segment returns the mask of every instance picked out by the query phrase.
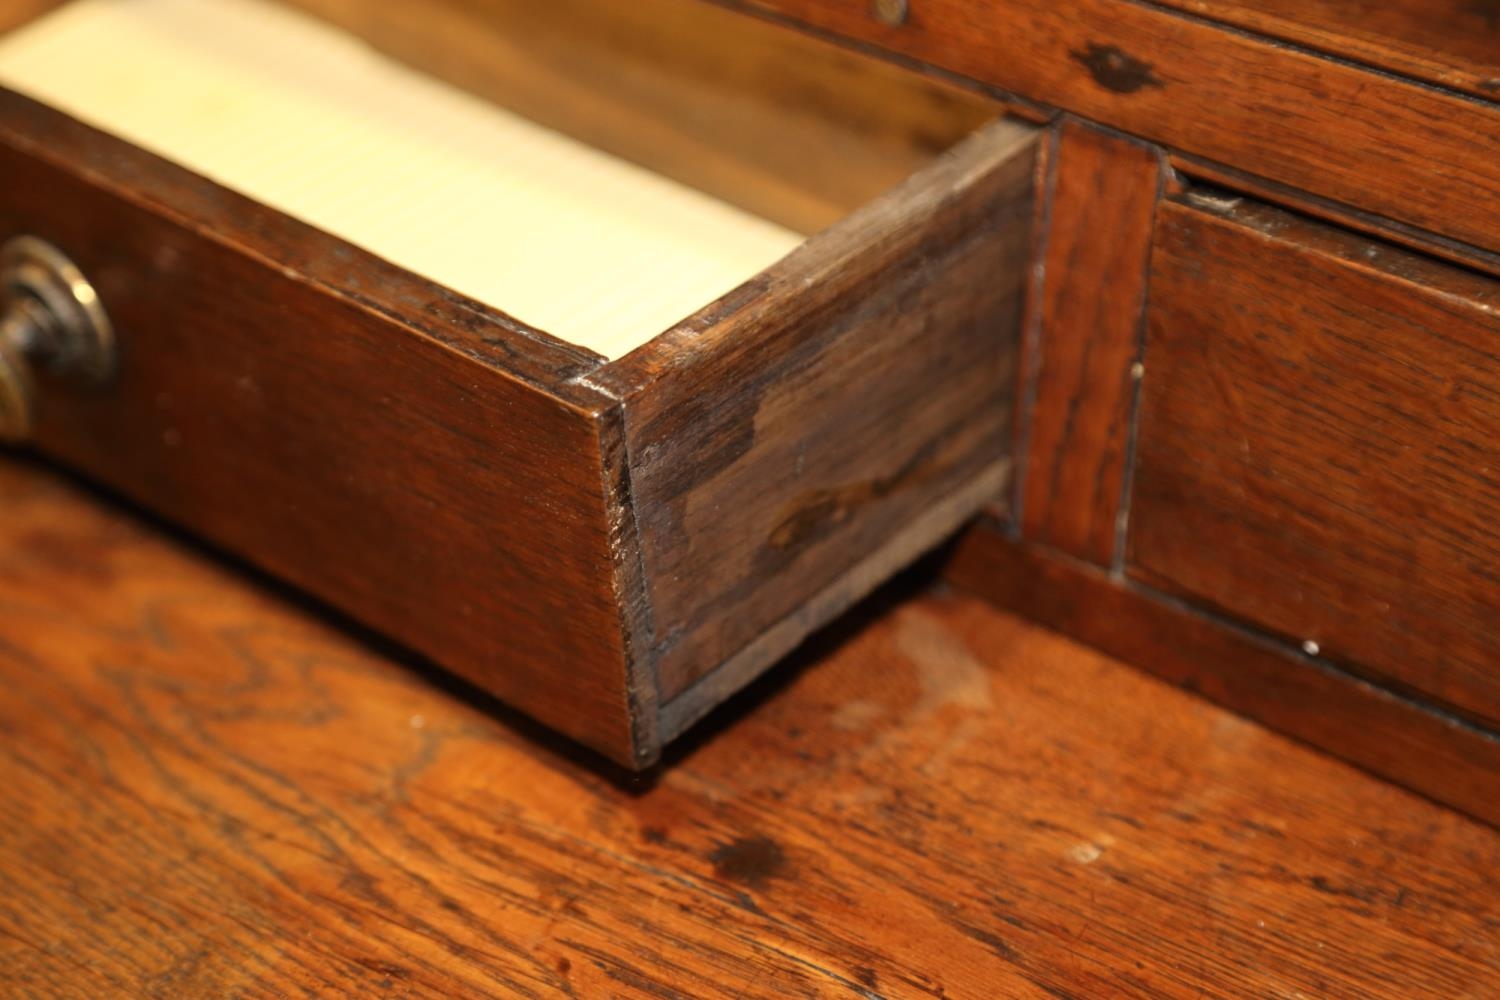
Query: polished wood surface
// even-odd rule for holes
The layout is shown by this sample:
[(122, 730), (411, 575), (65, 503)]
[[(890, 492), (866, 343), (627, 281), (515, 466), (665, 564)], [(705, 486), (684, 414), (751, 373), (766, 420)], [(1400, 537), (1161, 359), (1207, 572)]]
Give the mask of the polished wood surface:
[(587, 379), (623, 402), (631, 467), (630, 490), (640, 541), (660, 695), (666, 705), (714, 670), (714, 696), (665, 712), (668, 734), (779, 657), (819, 625), (953, 530), (1002, 490), (1008, 476), (1012, 394), (1031, 234), (1037, 129), (1005, 119), (981, 130), (897, 188), (814, 239), (734, 295)]
[(1194, 204), (1168, 203), (1159, 215), (1154, 251), (1144, 380), (1127, 567), (1132, 576), (1212, 605), (1306, 646), (1311, 652), (1494, 726), (1500, 719), (1500, 506), (1500, 283), (1244, 200), (1211, 198)]
[(1336, 60), (1133, 0), (926, 0), (910, 3), (910, 16), (895, 26), (875, 18), (870, 0), (742, 0), (745, 7), (770, 12), (952, 71), (1170, 147), (1490, 250), (1500, 245), (1500, 106)]
[(6, 0), (0, 7), (0, 31), (7, 31), (24, 24), (33, 19), (45, 15), (69, 0)]
[(1132, 430), (1137, 379), (1134, 366), (1139, 357), (1153, 222), (1158, 197), (1169, 173), (1156, 149), (1069, 119), (1061, 125), (1047, 185), (1047, 225), (1041, 249), (1041, 275), (1031, 294), (1032, 311), (1024, 352), (1028, 381), (1019, 391), (1027, 401), (1019, 518), (1025, 535), (1104, 566), (1114, 564), (1128, 451)]
[(944, 571), (951, 582), (1004, 608), (1088, 644), (1175, 685), (1500, 828), (1500, 736), (1372, 684), (1306, 654), (1296, 644), (1261, 634), (1216, 614), (1043, 545), (1011, 539), (1001, 525), (981, 522), (966, 533)]
[(1494, 100), (1500, 96), (1500, 5), (1491, 0), (1389, 0), (1354, 2), (1347, 0), (1156, 0), (1162, 4), (1399, 73)]
[(532, 738), (492, 706), (465, 699), (291, 606), (282, 598), (33, 469), (0, 467), (0, 673), (0, 959), (7, 989), (22, 997), (295, 995), (512, 996), (1204, 997), (1452, 998), (1492, 996), (1500, 977), (1500, 834), (1305, 749), (965, 596), (890, 592), (736, 707), (714, 734), (680, 750), (654, 781), (624, 788)]

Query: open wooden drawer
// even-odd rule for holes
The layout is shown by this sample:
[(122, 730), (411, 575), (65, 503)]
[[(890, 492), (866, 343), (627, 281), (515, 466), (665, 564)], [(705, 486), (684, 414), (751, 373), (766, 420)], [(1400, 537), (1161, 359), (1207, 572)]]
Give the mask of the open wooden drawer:
[[(303, 0), (294, 7), (255, 0), (35, 0), (0, 5), (14, 31), (0, 42), (0, 238), (33, 235), (65, 253), (97, 292), (119, 347), (112, 376), (101, 384), (38, 371), (33, 440), (38, 448), (271, 571), (618, 761), (641, 766), (710, 707), (1000, 492), (1008, 474), (1012, 375), (1030, 232), (1035, 133), (966, 93), (694, 1), (592, 2)], [(403, 61), (381, 58), (328, 25), (331, 21)], [(436, 72), (482, 102), (406, 67)]]

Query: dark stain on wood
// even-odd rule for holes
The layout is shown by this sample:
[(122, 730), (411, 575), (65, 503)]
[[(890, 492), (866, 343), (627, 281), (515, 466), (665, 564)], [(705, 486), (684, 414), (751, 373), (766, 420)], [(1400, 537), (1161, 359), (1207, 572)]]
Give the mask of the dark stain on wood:
[(1469, 12), (1479, 16), (1484, 22), (1488, 30), (1493, 31), (1500, 27), (1500, 0), (1471, 0), (1467, 8)]
[(1164, 87), (1163, 81), (1155, 75), (1152, 65), (1133, 56), (1116, 46), (1094, 42), (1089, 42), (1083, 50), (1070, 50), (1071, 57), (1085, 67), (1096, 82), (1107, 89), (1122, 94), (1132, 94), (1148, 87)]
[[(1345, 882), (1337, 883), (1328, 877), (1321, 875), (1309, 876), (1308, 884), (1317, 891), (1325, 894), (1349, 899), (1366, 904), (1379, 903), (1385, 894), (1379, 888), (1354, 882)], [(1396, 896), (1393, 892), (1390, 906), (1395, 906)]]
[(778, 553), (792, 552), (825, 536), (850, 519), (862, 507), (883, 500), (901, 490), (919, 487), (927, 480), (938, 478), (945, 470), (933, 462), (934, 444), (917, 451), (903, 466), (888, 475), (835, 488), (817, 490), (796, 499), (789, 506), (789, 511), (777, 524), (769, 538), (769, 549)]
[(383, 977), (382, 983), (388, 983), (392, 980), (405, 979), (410, 975), (410, 970), (401, 965), (386, 960), (374, 958), (361, 957), (353, 959), (357, 964), (378, 974)]
[(960, 932), (987, 947), (996, 957), (1006, 961), (1014, 961), (1018, 958), (1011, 946), (990, 930), (968, 924), (959, 923), (955, 925)]
[(782, 846), (769, 837), (756, 835), (738, 838), (716, 848), (708, 857), (714, 866), (715, 876), (722, 880), (742, 884), (754, 889), (762, 889), (773, 879), (787, 875), (788, 861)]

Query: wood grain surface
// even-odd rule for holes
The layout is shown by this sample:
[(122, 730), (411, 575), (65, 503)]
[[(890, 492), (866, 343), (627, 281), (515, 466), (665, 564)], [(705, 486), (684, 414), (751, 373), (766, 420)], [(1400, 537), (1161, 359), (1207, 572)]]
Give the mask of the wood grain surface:
[(982, 523), (967, 531), (944, 572), (952, 582), (1011, 611), (1126, 661), (1166, 681), (1499, 827), (1500, 821), (1500, 733), (1488, 731), (1364, 681), (1305, 654), (1294, 644), (1268, 636), (1046, 547), (1012, 540), (995, 524)]
[(1155, 241), (1144, 382), (1127, 569), (1137, 579), (1193, 597), (1290, 638), (1326, 658), (1495, 726), (1500, 714), (1500, 444), (1500, 283), (1265, 207), (1234, 200), (1164, 205)]
[[(622, 400), (631, 466), (631, 489), (651, 610), (656, 668), (663, 704), (733, 657), (729, 675), (741, 684), (902, 564), (952, 532), (1007, 482), (1015, 365), (1030, 238), (1037, 129), (1004, 119), (983, 129), (899, 187), (815, 238), (751, 283), (638, 350), (588, 376), (586, 382)], [(858, 572), (858, 565), (889, 546), (896, 553), (879, 572)]]
[(875, 18), (870, 0), (743, 0), (746, 7), (774, 13), (955, 72), (1171, 147), (1482, 247), (1500, 248), (1500, 104), (1437, 89), (1132, 0), (921, 0), (910, 4), (910, 16), (895, 26)]
[(1351, 3), (1346, 0), (1156, 0), (1160, 3), (1216, 20), (1452, 88), (1461, 89), (1492, 100), (1500, 95), (1500, 5), (1491, 0), (1385, 0), (1379, 3)]
[(1027, 333), (1025, 369), (1034, 373), (1034, 387), (1026, 390), (1028, 431), (1021, 484), (1020, 520), (1023, 535), (1104, 566), (1114, 564), (1137, 381), (1132, 370), (1139, 357), (1153, 218), (1166, 167), (1155, 149), (1070, 119), (1061, 124), (1051, 181), (1040, 286), (1033, 286), (1036, 331)]
[(736, 708), (714, 735), (682, 750), (654, 782), (625, 789), (520, 732), (504, 715), (447, 691), (178, 545), (25, 466), (0, 467), (0, 732), (0, 960), (9, 994), (35, 998), (90, 996), (721, 997), (1200, 997), (1453, 998), (1493, 996), (1500, 974), (1500, 834), (1308, 751), (1102, 657), (961, 596), (890, 594)]

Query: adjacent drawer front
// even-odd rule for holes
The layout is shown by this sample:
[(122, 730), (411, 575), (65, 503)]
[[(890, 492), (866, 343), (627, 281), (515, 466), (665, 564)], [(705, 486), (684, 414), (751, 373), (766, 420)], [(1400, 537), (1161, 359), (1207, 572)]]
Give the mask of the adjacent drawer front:
[[(1002, 88), (1008, 92), (1077, 114), (1144, 139), (1341, 203), (1494, 251), (1500, 251), (1500, 103), (1475, 100), (1383, 72), (1134, 0), (746, 0), (748, 4)], [(1494, 11), (1491, 0), (1434, 9), (1427, 20), (1466, 28), (1492, 54), (1497, 48), (1492, 25), (1486, 33), (1482, 11)], [(1475, 62), (1447, 57), (1441, 70), (1446, 82), (1461, 81), (1476, 69)], [(1341, 8), (1344, 3), (1279, 3), (1303, 21), (1305, 8)], [(1197, 15), (1225, 5), (1204, 0), (1173, 0), (1170, 6), (1190, 7)], [(1365, 22), (1364, 6), (1386, 15), (1386, 5), (1348, 5)], [(1312, 49), (1337, 49), (1340, 40), (1324, 37)]]
[(1137, 469), (1133, 486), (1128, 561), (1131, 576), (1203, 600), (1302, 643), (1304, 649), (1492, 724), (1500, 720), (1500, 283), (1247, 201), (1198, 199), (1164, 204), (1155, 234)]

